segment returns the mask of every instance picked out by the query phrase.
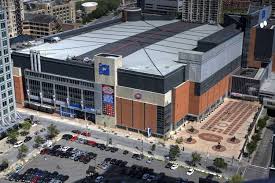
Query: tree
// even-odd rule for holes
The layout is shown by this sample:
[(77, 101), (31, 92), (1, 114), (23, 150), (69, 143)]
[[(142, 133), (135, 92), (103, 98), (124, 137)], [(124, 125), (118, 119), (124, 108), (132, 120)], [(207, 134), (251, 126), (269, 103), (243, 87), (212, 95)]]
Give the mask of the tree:
[(183, 138), (181, 137), (179, 138), (177, 138), (176, 141), (177, 144), (181, 144), (183, 142)]
[(257, 126), (259, 129), (263, 129), (266, 125), (266, 122), (267, 120), (263, 118), (262, 118), (258, 120)]
[(50, 139), (55, 137), (59, 134), (59, 130), (57, 129), (56, 125), (51, 124), (51, 126), (50, 124), (47, 128), (48, 132), (48, 136)]
[(20, 159), (26, 156), (26, 152), (27, 153), (29, 149), (28, 148), (28, 147), (24, 144), (22, 145), (18, 148), (18, 158)]
[(151, 147), (151, 151), (155, 151), (156, 147), (156, 144), (153, 144)]
[(8, 159), (3, 159), (2, 161), (2, 165), (7, 165), (8, 167), (9, 163)]
[(213, 164), (215, 167), (224, 169), (227, 168), (227, 164), (224, 160), (223, 158), (216, 158), (213, 160)]
[(195, 152), (193, 152), (192, 155), (192, 162), (195, 166), (195, 164), (200, 162), (201, 160), (201, 155), (199, 153)]
[(41, 147), (39, 146), (45, 142), (45, 140), (40, 136), (36, 136), (34, 140), (35, 144), (35, 147)]
[(19, 135), (19, 132), (17, 130), (13, 129), (14, 130), (9, 131), (7, 135), (8, 139), (8, 142), (12, 144), (14, 144), (16, 142)]
[(172, 160), (176, 159), (176, 157), (178, 157), (180, 153), (180, 149), (178, 145), (171, 145), (170, 147), (169, 154), (169, 158)]
[(246, 145), (246, 149), (248, 153), (249, 157), (251, 156), (249, 155), (253, 155), (251, 154), (256, 150), (257, 146), (256, 142), (252, 141), (250, 142)]
[(233, 176), (232, 176), (229, 182), (230, 183), (243, 183), (244, 181), (243, 177), (241, 175), (237, 174)]
[(22, 123), (21, 126), (22, 130), (25, 131), (29, 131), (32, 125), (31, 122), (27, 121), (26, 121)]

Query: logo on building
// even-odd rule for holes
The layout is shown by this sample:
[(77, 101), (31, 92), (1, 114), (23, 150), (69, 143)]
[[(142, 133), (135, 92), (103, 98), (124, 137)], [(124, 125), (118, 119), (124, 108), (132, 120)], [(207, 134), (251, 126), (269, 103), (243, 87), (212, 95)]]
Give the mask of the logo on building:
[(261, 18), (264, 19), (266, 18), (266, 12), (264, 8), (261, 13)]
[(115, 92), (114, 91), (113, 87), (106, 85), (102, 85), (102, 92), (105, 94), (111, 95)]
[(142, 94), (140, 93), (136, 93), (135, 95), (134, 93), (134, 98), (137, 99), (141, 99), (142, 98)]
[(99, 63), (99, 75), (108, 75), (109, 77), (110, 73), (109, 65), (105, 64)]

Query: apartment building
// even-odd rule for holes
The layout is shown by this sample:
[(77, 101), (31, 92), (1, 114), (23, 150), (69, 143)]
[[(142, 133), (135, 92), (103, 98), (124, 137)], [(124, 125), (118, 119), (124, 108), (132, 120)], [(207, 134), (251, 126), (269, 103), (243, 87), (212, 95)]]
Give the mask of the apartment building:
[(14, 90), (13, 77), (12, 67), (13, 67), (11, 60), (9, 44), (9, 38), (7, 30), (8, 30), (8, 26), (6, 22), (6, 15), (4, 11), (0, 7), (0, 28), (1, 32), (0, 37), (0, 133), (1, 133), (6, 130), (5, 129), (10, 127), (16, 120), (16, 116), (15, 107), (16, 107), (15, 102)]
[(5, 10), (7, 19), (8, 29), (8, 33), (10, 37), (15, 37), (18, 35), (22, 34), (22, 21), (24, 18), (23, 0), (0, 0), (0, 6)]
[(222, 0), (184, 0), (183, 3), (182, 20), (186, 22), (206, 23), (215, 24), (219, 23), (221, 21), (222, 9)]
[(34, 1), (24, 2), (25, 11), (28, 13), (37, 14), (43, 14), (55, 16), (59, 18), (64, 23), (75, 23), (76, 19), (75, 8), (75, 1), (69, 0), (58, 0), (44, 1), (40, 1), (36, 0)]
[(153, 0), (138, 0), (137, 4), (138, 4), (139, 8), (140, 6), (144, 12), (156, 13), (161, 14), (165, 14), (178, 13), (182, 12), (183, 0), (157, 0), (159, 1)]
[(50, 35), (55, 34), (62, 31), (62, 22), (57, 17), (49, 15), (39, 14), (25, 14), (25, 19), (23, 23), (23, 32), (25, 35), (29, 35), (38, 38)]

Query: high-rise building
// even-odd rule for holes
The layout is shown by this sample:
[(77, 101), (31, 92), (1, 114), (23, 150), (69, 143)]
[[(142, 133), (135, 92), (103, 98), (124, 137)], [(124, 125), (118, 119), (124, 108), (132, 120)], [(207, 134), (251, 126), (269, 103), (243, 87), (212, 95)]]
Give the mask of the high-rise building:
[(24, 18), (23, 0), (0, 0), (0, 6), (5, 10), (7, 19), (8, 29), (9, 37), (15, 37), (18, 35), (22, 34), (22, 21)]
[(13, 67), (11, 60), (10, 50), (9, 43), (9, 36), (7, 32), (7, 26), (6, 18), (4, 10), (0, 8), (0, 28), (1, 32), (0, 37), (0, 132), (6, 127), (10, 126), (16, 119), (16, 115), (15, 108), (16, 107), (15, 102), (14, 90), (13, 77), (12, 67)]
[(182, 20), (186, 22), (206, 23), (216, 24), (220, 22), (221, 18), (222, 10), (222, 0), (186, 0), (184, 1), (183, 2), (183, 7)]
[(140, 6), (143, 10), (143, 11), (152, 13), (167, 14), (176, 13), (180, 13), (182, 10), (183, 0), (172, 0), (174, 1), (168, 0), (157, 0), (159, 1), (153, 0), (138, 0), (138, 6)]
[(272, 5), (272, 12), (271, 16), (275, 17), (275, 1), (273, 0), (262, 0), (262, 5)]
[(69, 0), (54, 0), (44, 1), (32, 0), (34, 1), (30, 1), (24, 2), (25, 10), (27, 13), (38, 14), (43, 14), (55, 16), (59, 18), (64, 23), (75, 23), (76, 19), (75, 6), (75, 1)]

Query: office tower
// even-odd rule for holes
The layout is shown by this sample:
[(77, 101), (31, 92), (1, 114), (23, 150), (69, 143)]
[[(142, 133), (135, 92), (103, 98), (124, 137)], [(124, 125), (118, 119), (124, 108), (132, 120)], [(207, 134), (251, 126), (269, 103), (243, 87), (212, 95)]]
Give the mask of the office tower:
[(22, 34), (22, 21), (24, 18), (23, 1), (21, 0), (0, 0), (0, 6), (5, 10), (6, 14), (8, 27), (8, 31), (9, 37), (15, 37), (18, 35)]
[(222, 6), (222, 0), (185, 0), (183, 3), (183, 7), (182, 20), (186, 22), (206, 23), (216, 24), (220, 22), (221, 18)]
[(15, 105), (14, 87), (13, 80), (12, 65), (10, 52), (9, 43), (9, 37), (7, 31), (7, 25), (6, 18), (4, 10), (0, 8), (0, 27), (1, 31), (0, 38), (0, 102), (0, 132), (2, 131), (9, 126), (16, 120)]

